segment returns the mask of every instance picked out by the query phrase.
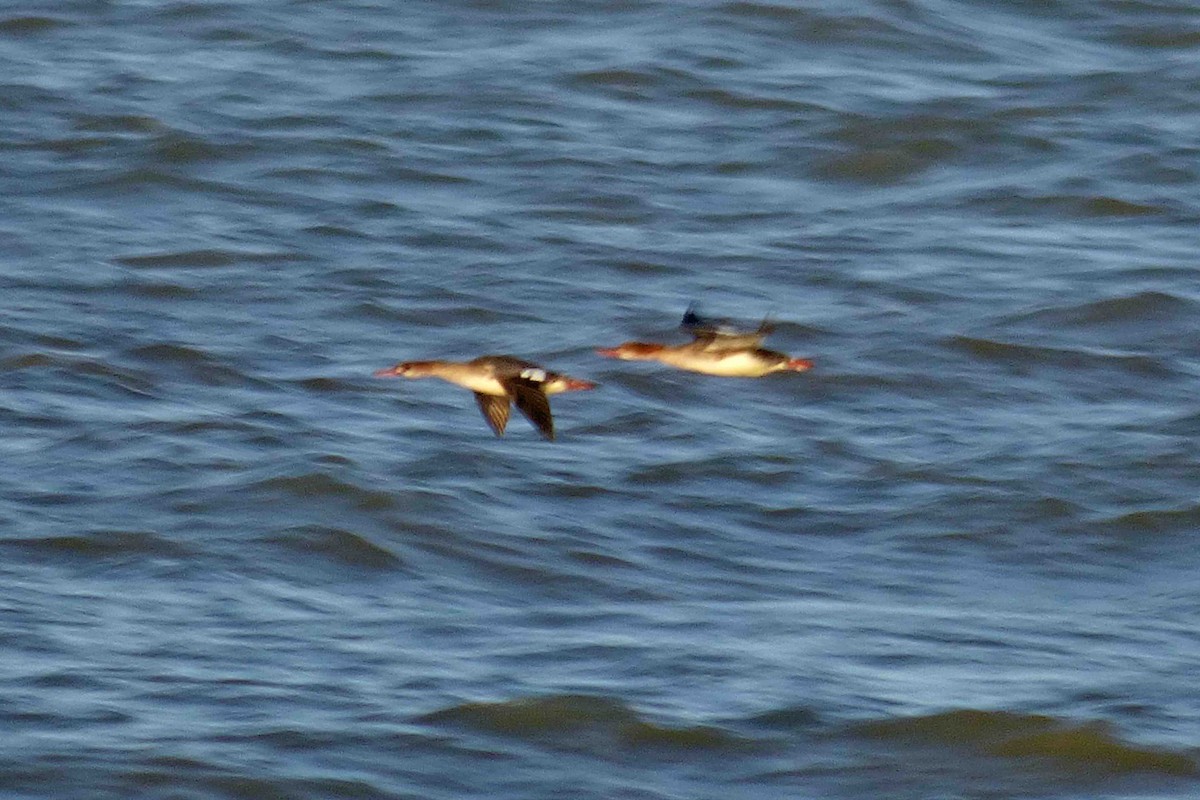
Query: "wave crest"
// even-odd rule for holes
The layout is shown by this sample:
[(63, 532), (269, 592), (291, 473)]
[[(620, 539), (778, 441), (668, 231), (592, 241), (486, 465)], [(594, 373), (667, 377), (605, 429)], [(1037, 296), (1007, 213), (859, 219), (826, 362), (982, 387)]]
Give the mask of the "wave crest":
[(1147, 771), (1178, 775), (1198, 775), (1197, 764), (1190, 756), (1172, 751), (1143, 747), (1122, 741), (1106, 724), (1098, 722), (1073, 724), (1052, 716), (1001, 711), (959, 709), (930, 715), (871, 721), (854, 726), (855, 733), (872, 738), (905, 739), (923, 743), (952, 745), (976, 750), (991, 756), (1041, 758), (1109, 773)]
[(589, 743), (623, 747), (665, 747), (692, 750), (730, 747), (741, 741), (735, 735), (712, 726), (667, 726), (649, 722), (623, 703), (609, 698), (585, 695), (564, 694), (494, 702), (476, 702), (460, 704), (423, 715), (417, 720), (424, 723), (460, 725), (502, 735), (549, 740), (556, 744), (569, 746)]

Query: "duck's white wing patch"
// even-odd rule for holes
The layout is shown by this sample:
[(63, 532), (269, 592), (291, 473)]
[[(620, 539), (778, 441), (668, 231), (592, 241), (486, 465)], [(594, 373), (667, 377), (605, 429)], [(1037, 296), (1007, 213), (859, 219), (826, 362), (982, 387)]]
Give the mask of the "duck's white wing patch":
[(543, 369), (534, 367), (530, 367), (522, 370), (519, 374), (519, 378), (536, 383), (545, 383), (548, 377), (547, 372)]

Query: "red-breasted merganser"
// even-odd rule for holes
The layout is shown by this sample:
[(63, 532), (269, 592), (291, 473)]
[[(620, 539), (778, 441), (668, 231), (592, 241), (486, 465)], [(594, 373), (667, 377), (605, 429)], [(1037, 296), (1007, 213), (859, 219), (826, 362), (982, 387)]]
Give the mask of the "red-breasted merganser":
[(693, 341), (687, 344), (674, 346), (655, 343), (627, 342), (612, 348), (603, 348), (596, 350), (600, 355), (625, 360), (657, 361), (683, 370), (723, 377), (760, 377), (771, 373), (784, 371), (803, 372), (814, 367), (811, 360), (793, 357), (760, 347), (763, 340), (775, 327), (766, 319), (756, 331), (744, 331), (733, 328), (724, 323), (711, 322), (698, 317), (694, 304), (687, 309), (680, 327), (693, 335)]
[(510, 404), (514, 404), (547, 439), (554, 440), (555, 436), (552, 416), (547, 396), (562, 392), (593, 389), (597, 384), (550, 371), (528, 361), (507, 355), (490, 355), (463, 362), (435, 360), (405, 362), (374, 372), (376, 377), (438, 378), (471, 390), (483, 415), (498, 437), (503, 435), (509, 418)]

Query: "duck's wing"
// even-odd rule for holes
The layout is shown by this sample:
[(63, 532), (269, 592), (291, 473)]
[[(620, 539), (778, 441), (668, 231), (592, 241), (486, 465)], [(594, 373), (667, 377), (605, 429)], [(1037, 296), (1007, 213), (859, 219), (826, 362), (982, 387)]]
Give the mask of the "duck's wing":
[(727, 332), (721, 332), (712, 334), (696, 334), (694, 338), (697, 343), (701, 345), (703, 350), (710, 351), (741, 350), (757, 348), (761, 346), (767, 333)]
[(760, 347), (765, 337), (774, 330), (774, 326), (767, 317), (754, 332), (734, 327), (726, 320), (711, 320), (700, 317), (693, 302), (686, 311), (681, 324), (681, 328), (691, 334), (696, 342), (701, 345), (703, 350), (717, 351)]
[(485, 419), (489, 424), (497, 436), (503, 436), (510, 414), (510, 398), (506, 396), (489, 395), (477, 392), (473, 394)]
[(705, 319), (700, 316), (697, 310), (697, 304), (693, 302), (687, 308), (679, 326), (684, 330), (694, 334), (699, 330), (705, 330), (709, 329), (713, 326), (713, 322)]
[(551, 411), (548, 399), (542, 387), (542, 382), (525, 377), (515, 377), (502, 380), (502, 384), (508, 392), (517, 407), (542, 434), (547, 440), (554, 440), (555, 436)]

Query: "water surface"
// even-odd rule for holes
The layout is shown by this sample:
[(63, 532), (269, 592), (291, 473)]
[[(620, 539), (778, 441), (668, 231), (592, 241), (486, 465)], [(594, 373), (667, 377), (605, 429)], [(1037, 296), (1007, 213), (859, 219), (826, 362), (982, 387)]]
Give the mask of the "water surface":
[[(1196, 670), (1200, 282), (1196, 280), (1200, 24), (1184, 2), (537, 2), (108, 2), (72, 0), (0, 12), (0, 425), (0, 632), (7, 656), (0, 662), (0, 783), (7, 797), (368, 798), (1170, 798), (1195, 795), (1200, 749)], [(602, 385), (598, 391), (554, 397), (557, 443), (515, 417), (504, 440), (492, 437), (467, 392), (441, 383), (374, 380), (373, 370), (404, 359), (469, 357), (509, 351)], [(724, 381), (596, 357), (592, 349), (632, 338), (681, 342), (677, 320), (691, 300), (717, 315), (778, 321), (770, 346), (817, 361), (811, 373)]]

